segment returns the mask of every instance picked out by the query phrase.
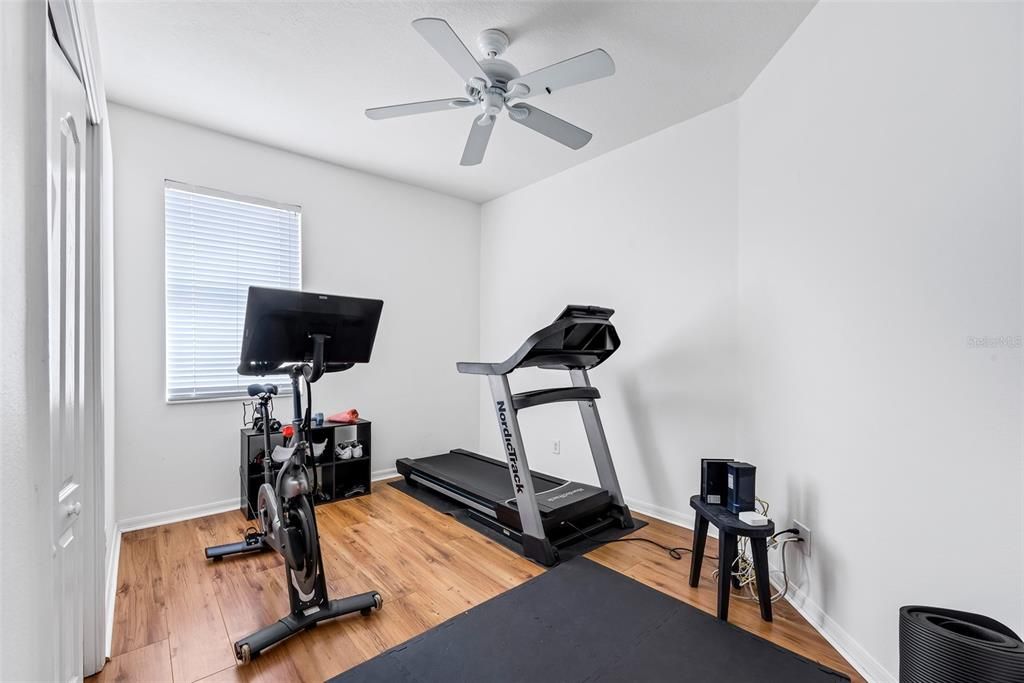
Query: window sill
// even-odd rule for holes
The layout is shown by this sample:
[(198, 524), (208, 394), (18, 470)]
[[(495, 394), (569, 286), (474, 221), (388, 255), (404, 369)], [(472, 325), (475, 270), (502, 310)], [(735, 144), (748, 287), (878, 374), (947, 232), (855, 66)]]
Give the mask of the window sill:
[[(165, 398), (165, 404), (170, 406), (179, 405), (186, 405), (206, 403), (229, 402), (237, 402), (241, 403), (256, 400), (256, 399), (245, 394), (244, 395), (203, 398), (171, 399)], [(286, 391), (281, 391), (272, 398), (276, 399), (283, 397), (289, 397), (293, 394), (290, 388)]]

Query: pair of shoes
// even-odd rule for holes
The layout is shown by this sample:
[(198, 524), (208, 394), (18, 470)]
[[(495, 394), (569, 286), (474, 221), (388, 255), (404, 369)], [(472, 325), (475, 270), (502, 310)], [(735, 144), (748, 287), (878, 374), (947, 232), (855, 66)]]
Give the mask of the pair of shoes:
[(339, 445), (336, 450), (339, 458), (342, 460), (346, 460), (363, 457), (363, 446), (358, 442), (350, 442), (352, 443)]

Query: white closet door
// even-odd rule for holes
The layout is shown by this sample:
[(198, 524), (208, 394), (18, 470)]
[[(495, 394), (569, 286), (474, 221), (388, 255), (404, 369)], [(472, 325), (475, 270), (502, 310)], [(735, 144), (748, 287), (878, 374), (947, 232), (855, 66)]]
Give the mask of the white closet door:
[[(58, 680), (65, 682), (83, 680), (83, 549), (80, 517), (84, 495), (82, 473), (85, 444), (85, 326), (86, 226), (86, 97), (84, 87), (52, 36), (48, 36), (47, 65), (47, 142), (49, 346), (49, 388), (50, 405), (49, 464), (51, 471), (53, 511), (52, 535), (59, 628), (53, 650)], [(39, 391), (46, 386), (40, 377)]]

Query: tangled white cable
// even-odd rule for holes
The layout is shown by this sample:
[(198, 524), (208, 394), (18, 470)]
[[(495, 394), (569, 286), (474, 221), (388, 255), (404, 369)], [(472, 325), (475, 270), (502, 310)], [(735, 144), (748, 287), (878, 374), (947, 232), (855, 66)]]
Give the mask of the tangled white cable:
[[(749, 538), (741, 537), (738, 544), (736, 557), (731, 568), (731, 574), (738, 582), (740, 589), (746, 589), (747, 595), (738, 595), (739, 599), (750, 600), (758, 600), (755, 589), (756, 580), (753, 561), (748, 551)], [(779, 549), (781, 569), (769, 569), (769, 576), (781, 574), (782, 582), (782, 588), (771, 596), (772, 603), (784, 598), (788, 592), (789, 584), (786, 563), (785, 547), (789, 544), (803, 540), (797, 536), (779, 537), (789, 532), (783, 531), (767, 539), (768, 550), (775, 548)], [(756, 501), (761, 507), (760, 514), (768, 517), (769, 503), (757, 497)], [(716, 568), (712, 575), (717, 579), (719, 572)]]

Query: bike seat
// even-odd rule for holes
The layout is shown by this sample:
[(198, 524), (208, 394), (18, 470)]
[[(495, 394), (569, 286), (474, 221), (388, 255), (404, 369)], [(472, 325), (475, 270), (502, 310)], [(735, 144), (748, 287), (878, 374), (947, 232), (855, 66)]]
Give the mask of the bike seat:
[(252, 384), (247, 387), (247, 392), (250, 397), (256, 397), (262, 394), (275, 395), (278, 393), (278, 389), (276, 385), (272, 384)]

